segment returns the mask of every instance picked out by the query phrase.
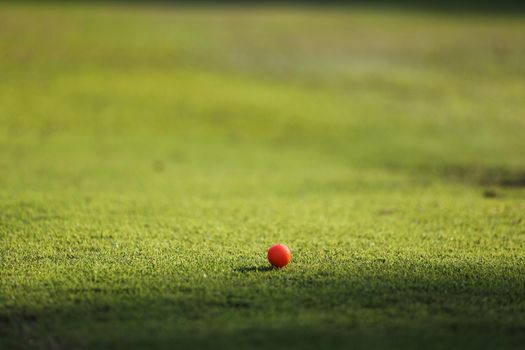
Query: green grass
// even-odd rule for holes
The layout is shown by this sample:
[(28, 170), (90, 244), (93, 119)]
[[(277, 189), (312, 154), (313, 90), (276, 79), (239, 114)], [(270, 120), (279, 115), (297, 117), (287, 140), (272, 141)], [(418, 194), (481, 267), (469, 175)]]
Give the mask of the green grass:
[[(525, 37), (523, 16), (460, 15), (359, 8), (210, 8), (97, 5), (49, 6), (4, 4), (0, 6), (0, 349), (224, 348), (302, 349), (349, 348), (501, 349), (522, 348), (525, 341)], [(269, 270), (265, 250), (277, 241), (290, 245), (293, 262), (282, 270)]]

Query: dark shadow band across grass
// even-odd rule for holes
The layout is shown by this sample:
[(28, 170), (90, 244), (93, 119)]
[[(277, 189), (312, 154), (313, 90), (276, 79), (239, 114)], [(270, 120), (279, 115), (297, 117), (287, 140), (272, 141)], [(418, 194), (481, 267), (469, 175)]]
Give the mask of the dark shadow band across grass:
[[(321, 347), (340, 348), (356, 347), (379, 348), (467, 348), (486, 349), (490, 348), (519, 349), (525, 341), (525, 279), (522, 266), (454, 265), (429, 265), (422, 261), (420, 265), (390, 266), (384, 262), (361, 273), (320, 269), (304, 272), (292, 268), (279, 274), (267, 268), (251, 267), (238, 269), (229, 275), (215, 278), (211, 275), (201, 283), (193, 282), (191, 290), (165, 276), (148, 275), (138, 282), (130, 278), (118, 286), (106, 285), (102, 282), (90, 289), (74, 289), (55, 286), (46, 304), (30, 307), (14, 303), (2, 309), (0, 315), (2, 348), (47, 349), (90, 348), (191, 348), (222, 349), (237, 343), (241, 348), (288, 348), (313, 349)], [(236, 273), (252, 271), (268, 272), (261, 274)]]

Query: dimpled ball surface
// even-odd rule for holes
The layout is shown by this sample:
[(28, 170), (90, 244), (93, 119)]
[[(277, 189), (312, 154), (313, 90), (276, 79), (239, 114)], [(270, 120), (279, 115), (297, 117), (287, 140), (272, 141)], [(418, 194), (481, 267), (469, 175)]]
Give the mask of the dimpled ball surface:
[(268, 259), (271, 264), (276, 267), (280, 268), (286, 266), (291, 260), (291, 252), (289, 248), (285, 245), (281, 244), (276, 244), (271, 247), (268, 251)]

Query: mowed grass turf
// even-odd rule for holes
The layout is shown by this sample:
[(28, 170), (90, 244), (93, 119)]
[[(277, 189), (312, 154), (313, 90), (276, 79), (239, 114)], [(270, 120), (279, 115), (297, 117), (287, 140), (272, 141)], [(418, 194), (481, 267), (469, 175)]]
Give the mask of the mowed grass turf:
[[(0, 6), (0, 341), (1, 349), (225, 348), (318, 349), (336, 348), (517, 349), (525, 345), (525, 21), (521, 15), (431, 13), (359, 8), (262, 8), (87, 5), (4, 5)], [(277, 242), (287, 244), (293, 252), (292, 264), (280, 271), (268, 268), (266, 249)]]

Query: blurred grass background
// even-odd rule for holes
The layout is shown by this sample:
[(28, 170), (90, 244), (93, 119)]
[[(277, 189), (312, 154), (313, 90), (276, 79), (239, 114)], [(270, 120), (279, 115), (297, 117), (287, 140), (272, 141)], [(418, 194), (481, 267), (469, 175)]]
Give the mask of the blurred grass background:
[(319, 152), (367, 167), (444, 168), (444, 172), (481, 172), (496, 168), (523, 171), (523, 80), (522, 18), (450, 15), (353, 9), (292, 10), (263, 8), (205, 10), (152, 7), (98, 8), (84, 5), (57, 7), (5, 7), (3, 14), (2, 66), (3, 88), (2, 98), (3, 138), (57, 139), (63, 136), (114, 140), (114, 135), (156, 135), (228, 139), (230, 143), (264, 144)]
[[(176, 6), (165, 4), (70, 4), (0, 3), (0, 295), (0, 344), (8, 348), (219, 347), (281, 347), (445, 348), (520, 348), (525, 322), (524, 226), (525, 144), (525, 23), (520, 12), (463, 12), (359, 6)], [(295, 256), (292, 265), (284, 271), (266, 271), (265, 248), (278, 241), (289, 244)]]

